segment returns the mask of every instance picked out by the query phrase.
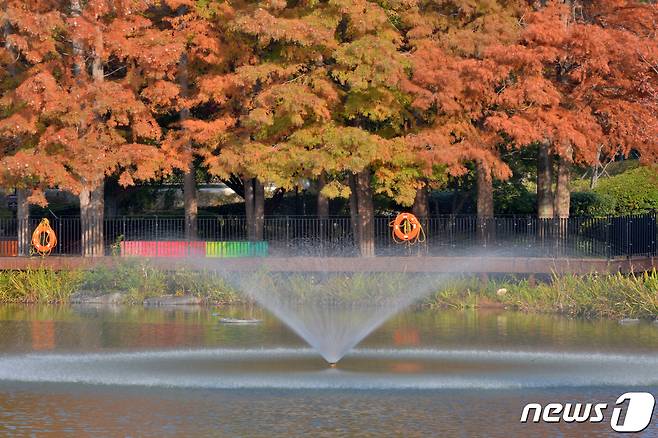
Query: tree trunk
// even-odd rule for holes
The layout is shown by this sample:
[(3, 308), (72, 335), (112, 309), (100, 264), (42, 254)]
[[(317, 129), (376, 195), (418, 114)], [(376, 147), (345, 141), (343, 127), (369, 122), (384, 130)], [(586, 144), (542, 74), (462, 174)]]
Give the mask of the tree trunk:
[(316, 214), (319, 219), (326, 219), (329, 214), (329, 202), (328, 198), (321, 193), (322, 190), (326, 184), (326, 177), (324, 173), (321, 173), (318, 179), (318, 186), (317, 203)]
[(259, 179), (255, 178), (253, 179), (254, 187), (254, 237), (255, 241), (264, 241), (264, 203), (265, 199), (264, 192), (264, 185)]
[[(4, 13), (5, 20), (2, 27), (3, 27), (4, 47), (7, 52), (10, 56), (12, 60), (16, 58), (15, 54), (11, 45), (8, 38), (11, 33), (11, 24), (8, 18), (7, 11), (8, 2), (5, 0), (2, 5), (2, 10)], [(16, 71), (15, 67), (14, 62), (9, 62), (7, 66), (7, 72), (11, 77), (15, 76)]]
[(254, 202), (254, 193), (253, 178), (244, 178), (243, 181), (244, 190), (245, 210), (246, 220), (247, 238), (250, 242), (255, 240), (255, 225)]
[(493, 191), (493, 184), (491, 172), (488, 166), (480, 161), (476, 161), (477, 190), (477, 209), (478, 231), (478, 238), (480, 243), (485, 246), (493, 239), (494, 224), (493, 223), (494, 212)]
[(417, 189), (416, 194), (412, 208), (412, 213), (418, 218), (422, 221), (426, 219), (429, 215), (428, 189), (426, 185), (422, 187)]
[(189, 170), (184, 175), (184, 185), (183, 189), (184, 203), (185, 227), (185, 236), (186, 240), (191, 241), (196, 240), (198, 235), (197, 223), (198, 209), (198, 205), (196, 181), (196, 173), (194, 164), (190, 164)]
[[(185, 238), (189, 241), (196, 240), (198, 236), (197, 220), (198, 214), (198, 197), (196, 181), (196, 171), (192, 148), (192, 144), (186, 146), (190, 154), (190, 163), (187, 171), (184, 175), (184, 185), (183, 189), (184, 203), (185, 229)], [(189, 95), (188, 58), (186, 53), (182, 53), (180, 61), (178, 75), (179, 83), (182, 97), (186, 99)], [(184, 108), (179, 112), (180, 121), (183, 122), (189, 118), (190, 114), (189, 109)]]
[(79, 197), (80, 201), (80, 210), (82, 254), (85, 257), (95, 257), (104, 256), (104, 233), (103, 229), (104, 219), (104, 181), (100, 180), (95, 186), (85, 186), (81, 192)]
[[(104, 232), (103, 228), (104, 222), (104, 175), (101, 175), (100, 179), (95, 181), (82, 181), (83, 188), (80, 194), (80, 217), (82, 252), (83, 257), (95, 257), (104, 256)], [(103, 38), (100, 29), (96, 29), (96, 36), (94, 44), (94, 48), (92, 68), (92, 77), (95, 84), (99, 84), (104, 81), (104, 73), (101, 55), (103, 46)], [(80, 11), (80, 6), (79, 2), (72, 2), (72, 13), (79, 15)]]
[(543, 142), (539, 145), (539, 150), (537, 162), (537, 204), (538, 216), (540, 219), (553, 218), (554, 216), (552, 185), (552, 161), (549, 149), (549, 143)]
[(569, 187), (571, 172), (571, 168), (572, 164), (570, 160), (566, 158), (560, 157), (558, 161), (557, 174), (554, 209), (555, 217), (560, 218), (569, 218), (570, 202), (570, 187)]
[[(74, 59), (72, 70), (75, 77), (79, 77), (81, 73), (84, 69), (84, 58), (82, 42), (75, 38), (72, 42)], [(81, 1), (79, 0), (71, 0), (70, 5), (71, 13), (71, 17), (76, 18), (81, 16), (82, 12)]]
[(590, 189), (594, 189), (598, 181), (600, 175), (598, 169), (602, 167), (601, 162), (601, 156), (602, 146), (599, 146), (597, 150), (597, 155), (596, 162), (591, 167), (591, 174), (589, 186)]
[(245, 210), (247, 225), (247, 237), (249, 241), (262, 241), (264, 237), (264, 185), (256, 178), (244, 178), (243, 181), (244, 188)]
[(356, 199), (357, 203), (357, 208), (359, 235), (359, 248), (361, 256), (366, 257), (370, 257), (374, 256), (374, 211), (371, 182), (371, 174), (370, 169), (366, 168), (357, 174), (355, 178), (357, 195)]
[(29, 210), (29, 204), (27, 200), (29, 193), (28, 189), (16, 189), (17, 213), (17, 220), (18, 224), (17, 229), (18, 251), (18, 256), (29, 256), (30, 252), (30, 237)]
[(478, 218), (490, 218), (494, 216), (493, 188), (493, 184), (491, 172), (488, 166), (483, 163), (478, 161), (476, 164), (477, 184), (477, 214)]

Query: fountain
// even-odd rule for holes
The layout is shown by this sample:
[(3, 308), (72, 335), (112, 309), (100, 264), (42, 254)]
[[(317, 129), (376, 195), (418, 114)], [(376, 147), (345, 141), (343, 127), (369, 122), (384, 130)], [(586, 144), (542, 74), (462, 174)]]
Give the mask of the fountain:
[(297, 275), (289, 274), (254, 273), (238, 276), (237, 283), (245, 293), (273, 314), (317, 351), (321, 354), (331, 367), (335, 367), (344, 355), (378, 327), (395, 314), (424, 296), (437, 290), (444, 277), (437, 275), (414, 275), (406, 273), (373, 273), (341, 274), (318, 273)]

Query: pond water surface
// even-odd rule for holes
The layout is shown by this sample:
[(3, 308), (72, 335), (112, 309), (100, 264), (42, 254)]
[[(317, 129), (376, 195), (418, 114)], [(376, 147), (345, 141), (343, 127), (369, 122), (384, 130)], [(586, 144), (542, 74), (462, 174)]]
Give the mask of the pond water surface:
[[(349, 353), (334, 369), (277, 319), (255, 307), (212, 308), (179, 306), (167, 308), (68, 306), (1, 306), (0, 311), (0, 435), (36, 434), (114, 436), (336, 436), (499, 436), (610, 435), (609, 414), (601, 424), (520, 424), (519, 419), (526, 402), (607, 402), (612, 408), (618, 396), (629, 391), (648, 391), (658, 396), (658, 324), (645, 323), (621, 325), (615, 321), (590, 321), (498, 311), (467, 311), (407, 310), (388, 321)], [(258, 325), (226, 325), (218, 322), (220, 316), (264, 319)], [(657, 417), (643, 434), (656, 435)]]

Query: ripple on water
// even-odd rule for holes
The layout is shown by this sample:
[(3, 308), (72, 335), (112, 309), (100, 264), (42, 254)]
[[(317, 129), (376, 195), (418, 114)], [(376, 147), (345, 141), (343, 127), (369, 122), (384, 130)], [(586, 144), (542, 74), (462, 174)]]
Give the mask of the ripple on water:
[(58, 354), (36, 353), (0, 357), (0, 380), (18, 382), (42, 382), (132, 386), (211, 388), (345, 389), (498, 389), (603, 386), (642, 386), (658, 384), (658, 355), (634, 355), (570, 352), (431, 349), (359, 349), (352, 351), (336, 369), (328, 369), (314, 350), (303, 348), (272, 348), (268, 349), (217, 349), (171, 350), (77, 354)]

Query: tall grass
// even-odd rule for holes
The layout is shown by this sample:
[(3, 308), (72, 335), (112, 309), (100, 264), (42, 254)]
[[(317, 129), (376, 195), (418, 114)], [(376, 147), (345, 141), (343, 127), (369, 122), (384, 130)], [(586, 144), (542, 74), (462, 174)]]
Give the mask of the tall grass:
[(438, 282), (436, 276), (419, 275), (404, 273), (342, 273), (320, 274), (315, 273), (297, 274), (256, 272), (240, 276), (241, 284), (247, 290), (257, 290), (270, 292), (279, 297), (301, 302), (308, 301), (316, 302), (320, 301), (327, 302), (382, 304), (393, 299), (412, 294), (416, 288), (425, 287)]
[(125, 303), (141, 303), (147, 298), (165, 295), (174, 295), (181, 296), (188, 295), (202, 298), (210, 302), (233, 302), (238, 300), (237, 294), (224, 278), (214, 272), (185, 270), (165, 271), (156, 268), (146, 263), (134, 263), (122, 262), (111, 268), (98, 268), (84, 273), (83, 281), (80, 288), (88, 294), (95, 295), (111, 292), (119, 292), (125, 295), (124, 299)]
[(58, 271), (42, 268), (19, 271), (6, 271), (0, 272), (0, 302), (35, 303), (39, 302), (50, 303), (66, 302), (79, 287), (82, 282), (82, 273), (78, 271)]
[(533, 284), (527, 280), (510, 279), (501, 281), (491, 280), (484, 283), (475, 278), (462, 278), (452, 280), (426, 301), (429, 306), (451, 308), (466, 308), (493, 305), (525, 311), (558, 313), (587, 318), (597, 317), (614, 318), (658, 318), (658, 273), (654, 270), (646, 273), (625, 275), (621, 274), (553, 275), (550, 281)]
[[(422, 303), (437, 308), (452, 308), (459, 309), (495, 306), (531, 312), (560, 313), (578, 317), (633, 318), (656, 318), (658, 314), (658, 274), (655, 270), (644, 274), (584, 275), (555, 275), (548, 281), (535, 283), (524, 279), (511, 278), (484, 282), (475, 277), (454, 278), (443, 283), (439, 289)], [(189, 295), (199, 297), (209, 302), (231, 303), (247, 300), (220, 275), (212, 272), (181, 270), (168, 272), (157, 269), (145, 263), (124, 263), (111, 268), (99, 268), (88, 271), (55, 271), (43, 268), (20, 271), (0, 271), (0, 302), (31, 303), (41, 302), (46, 303), (67, 302), (76, 291), (91, 295), (118, 292), (123, 293), (125, 303), (142, 303), (145, 298), (166, 295)], [(420, 284), (425, 280), (398, 274), (371, 274), (337, 275), (326, 278), (315, 278), (311, 275), (290, 275), (254, 273), (253, 277), (259, 286), (275, 290), (284, 288), (302, 299), (322, 297), (327, 301), (348, 299), (375, 302)]]

